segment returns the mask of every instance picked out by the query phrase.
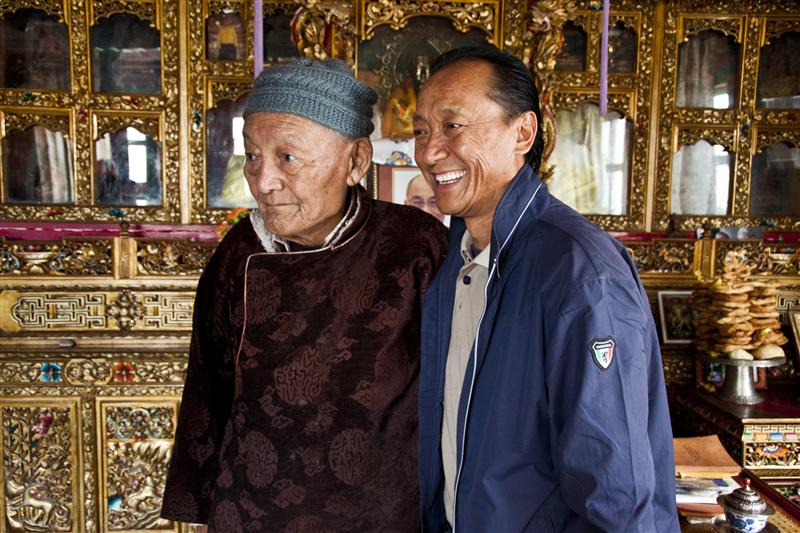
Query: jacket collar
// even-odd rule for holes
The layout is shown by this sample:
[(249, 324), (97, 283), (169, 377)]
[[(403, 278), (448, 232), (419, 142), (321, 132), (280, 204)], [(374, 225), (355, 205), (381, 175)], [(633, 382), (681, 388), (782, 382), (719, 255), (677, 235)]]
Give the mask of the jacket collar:
[(549, 203), (549, 197), (546, 187), (526, 162), (517, 173), (495, 209), (492, 225), (492, 250), (500, 254), (515, 232), (535, 224), (541, 213)]

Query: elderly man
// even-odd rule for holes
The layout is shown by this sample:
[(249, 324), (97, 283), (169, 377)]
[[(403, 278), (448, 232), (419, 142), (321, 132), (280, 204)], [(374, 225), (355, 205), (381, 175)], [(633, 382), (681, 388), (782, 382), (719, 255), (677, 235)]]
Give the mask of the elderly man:
[(551, 195), (536, 175), (542, 151), (538, 97), (529, 71), (521, 61), (493, 47), (457, 49), (438, 58), (419, 96), (415, 125), (416, 161), (435, 192), (440, 210), (451, 215), (450, 252), (427, 294), (423, 311), (423, 340), (420, 391), (420, 455), (422, 520), (424, 531), (486, 532), (605, 531), (658, 532), (679, 530), (674, 501), (674, 473), (671, 431), (658, 343), (646, 295), (624, 247)]
[(245, 531), (408, 531), (418, 529), (417, 410), (420, 300), (443, 256), (446, 247), (444, 230), (437, 221), (413, 208), (373, 201), (358, 184), (370, 166), (373, 91), (355, 79), (341, 61), (300, 62), (268, 68), (258, 78), (244, 114), (245, 176), (259, 207), (229, 231), (200, 279), (195, 307), (195, 325), (173, 456), (166, 485), (162, 516), (173, 520), (208, 524), (210, 532), (234, 533)]

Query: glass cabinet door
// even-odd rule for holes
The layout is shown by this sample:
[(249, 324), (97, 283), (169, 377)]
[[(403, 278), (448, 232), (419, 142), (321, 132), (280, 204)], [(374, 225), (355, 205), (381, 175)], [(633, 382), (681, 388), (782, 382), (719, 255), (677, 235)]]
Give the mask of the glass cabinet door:
[(162, 205), (162, 157), (161, 144), (150, 136), (132, 127), (127, 127), (112, 134), (107, 132), (95, 142), (95, 164), (94, 169), (95, 191), (95, 200), (98, 205), (121, 206), (147, 206)]
[(759, 60), (757, 103), (758, 107), (768, 109), (800, 109), (800, 32), (788, 32), (772, 40), (761, 48)]
[(38, 124), (22, 130), (12, 130), (2, 141), (4, 183), (5, 187), (5, 202), (15, 204), (70, 204), (74, 201), (73, 182), (73, 142), (59, 131), (54, 131)]
[(558, 110), (556, 117), (558, 128), (554, 151), (549, 161), (555, 168), (549, 187), (552, 194), (583, 214), (602, 215), (623, 215), (627, 213), (627, 205), (633, 129), (627, 119), (617, 112), (610, 112), (604, 116), (600, 115), (598, 105), (584, 104), (574, 111)]
[(249, 96), (249, 92), (235, 101), (222, 100), (213, 108), (207, 112), (206, 155), (206, 204), (208, 208), (216, 208), (255, 207), (255, 201), (250, 192), (244, 176), (245, 153), (242, 132), (244, 121), (242, 115)]
[(777, 143), (760, 151), (753, 157), (750, 196), (750, 215), (755, 216), (762, 216), (766, 217), (781, 216), (800, 217), (800, 149), (785, 143)]
[(36, 89), (54, 91), (68, 91), (70, 87), (70, 54), (68, 30), (66, 25), (43, 11), (35, 9), (21, 9), (12, 13), (6, 13), (0, 20), (0, 45), (3, 49), (0, 53), (0, 86), (10, 88)]
[(160, 32), (146, 22), (131, 14), (115, 14), (99, 20), (91, 29), (92, 53), (92, 90), (99, 93), (130, 93), (157, 94), (161, 92), (161, 61)]
[(733, 159), (723, 146), (701, 140), (694, 144), (683, 146), (674, 154), (672, 162), (672, 174), (670, 204), (671, 212), (678, 215), (710, 215), (721, 216), (729, 213), (729, 201)]
[(733, 38), (716, 31), (707, 30), (690, 36), (687, 41), (679, 45), (677, 86), (676, 91), (676, 106), (681, 107), (726, 109), (735, 108), (738, 83), (739, 45)]

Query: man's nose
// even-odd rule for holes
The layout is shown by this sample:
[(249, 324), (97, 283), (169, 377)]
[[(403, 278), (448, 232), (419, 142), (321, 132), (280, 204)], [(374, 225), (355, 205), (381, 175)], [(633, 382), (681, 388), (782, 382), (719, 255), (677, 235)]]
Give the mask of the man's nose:
[(416, 146), (418, 151), (416, 159), (422, 163), (428, 165), (432, 165), (446, 157), (447, 153), (444, 134), (436, 132), (431, 132), (424, 143), (417, 142)]
[(259, 172), (255, 180), (255, 185), (257, 189), (257, 192), (264, 194), (284, 189), (284, 185), (282, 177), (274, 165), (265, 162), (261, 167)]

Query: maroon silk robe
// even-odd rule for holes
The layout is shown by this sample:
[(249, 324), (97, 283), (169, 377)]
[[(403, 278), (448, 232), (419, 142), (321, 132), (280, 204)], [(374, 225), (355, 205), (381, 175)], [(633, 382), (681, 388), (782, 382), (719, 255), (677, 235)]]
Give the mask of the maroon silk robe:
[(172, 520), (209, 524), (210, 531), (233, 533), (245, 531), (418, 531), (417, 408), (421, 298), (446, 251), (445, 228), (418, 209), (372, 201), (359, 189), (361, 203), (353, 224), (327, 248), (315, 251), (266, 253), (248, 218), (233, 227), (212, 258), (198, 285), (190, 358), (172, 458), (161, 515)]

